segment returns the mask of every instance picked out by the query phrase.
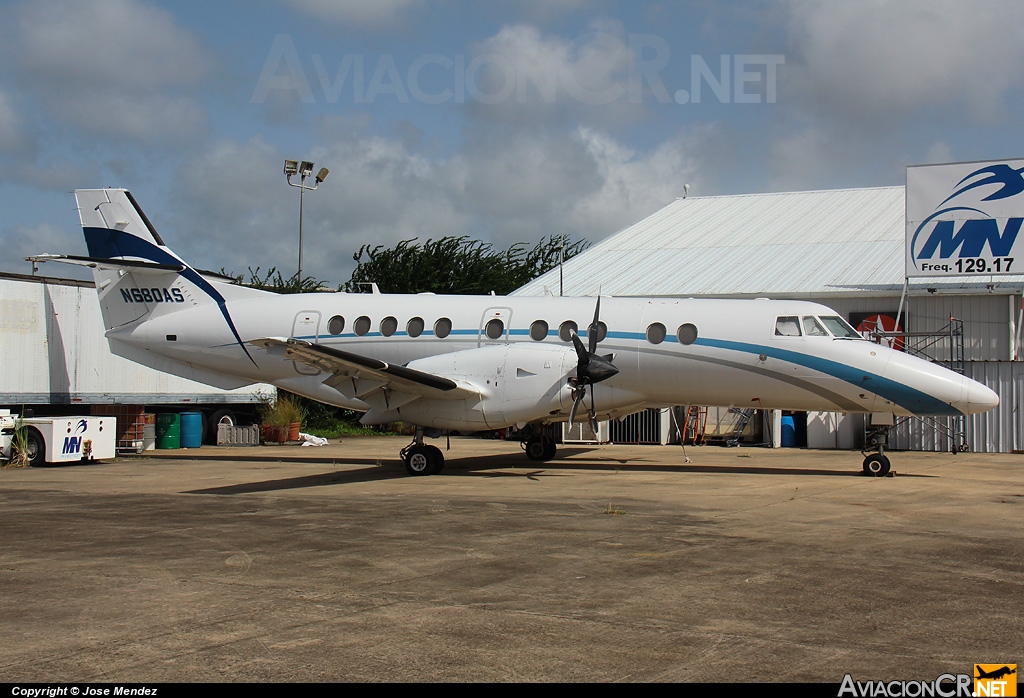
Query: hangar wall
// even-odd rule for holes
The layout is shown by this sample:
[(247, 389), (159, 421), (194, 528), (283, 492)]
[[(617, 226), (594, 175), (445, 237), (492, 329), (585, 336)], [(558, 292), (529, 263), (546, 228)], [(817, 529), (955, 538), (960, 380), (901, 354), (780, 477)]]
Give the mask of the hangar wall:
[[(905, 280), (906, 199), (904, 186), (858, 189), (679, 198), (643, 220), (616, 233), (521, 288), (512, 295), (556, 294), (562, 286), (566, 295), (598, 295), (683, 297), (770, 298), (816, 301), (832, 308), (848, 319), (854, 313), (896, 314)], [(967, 440), (974, 450), (1007, 452), (1024, 448), (1024, 426), (1021, 422), (1021, 364), (1014, 364), (1024, 273), (1010, 276), (979, 275), (912, 280), (901, 326), (910, 332), (938, 332), (954, 317), (963, 321), (964, 372), (993, 388), (1000, 395), (1001, 406), (990, 413), (966, 419)], [(863, 440), (863, 416), (830, 414), (808, 417), (808, 436), (822, 447), (857, 448)], [(894, 448), (948, 449), (951, 443), (943, 431), (914, 419), (896, 428), (892, 434)], [(931, 358), (949, 362), (951, 341), (937, 338), (929, 349)]]
[[(1016, 335), (1017, 312), (1021, 305), (1021, 295), (994, 294), (958, 295), (936, 293), (925, 295), (912, 295), (907, 299), (902, 326), (909, 331), (925, 331), (936, 332), (947, 325), (951, 316), (964, 321), (964, 360), (969, 361), (1013, 361), (1013, 342)], [(816, 298), (815, 300), (831, 307), (848, 319), (853, 312), (895, 312), (899, 305), (900, 297), (890, 296)], [(949, 340), (941, 340), (934, 345), (933, 358), (944, 361), (949, 355)]]

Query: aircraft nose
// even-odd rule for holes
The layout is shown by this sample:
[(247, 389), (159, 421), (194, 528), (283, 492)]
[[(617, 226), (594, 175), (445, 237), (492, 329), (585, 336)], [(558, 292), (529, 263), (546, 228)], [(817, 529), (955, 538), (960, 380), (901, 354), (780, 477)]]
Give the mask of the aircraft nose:
[(979, 413), (985, 412), (996, 408), (1000, 402), (998, 394), (986, 386), (972, 379), (964, 378), (966, 407), (963, 411), (968, 414)]

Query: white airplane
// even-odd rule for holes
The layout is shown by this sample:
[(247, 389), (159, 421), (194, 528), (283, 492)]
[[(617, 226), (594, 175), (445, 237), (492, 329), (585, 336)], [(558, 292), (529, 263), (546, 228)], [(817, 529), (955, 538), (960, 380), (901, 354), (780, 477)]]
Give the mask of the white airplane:
[[(440, 450), (423, 442), (424, 436), (528, 426), (525, 451), (532, 460), (549, 460), (556, 452), (549, 424), (575, 420), (583, 407), (590, 420), (619, 418), (645, 408), (688, 404), (911, 415), (963, 415), (995, 409), (999, 397), (985, 386), (935, 364), (863, 339), (845, 320), (823, 305), (803, 301), (619, 298), (507, 297), (323, 293), (281, 295), (239, 286), (193, 268), (166, 245), (129, 192), (122, 189), (77, 190), (75, 194), (90, 256), (44, 255), (37, 258), (92, 266), (108, 340), (114, 353), (164, 371), (228, 389), (262, 381), (328, 404), (365, 412), (360, 422), (370, 425), (400, 420), (416, 426), (415, 440), (400, 453), (410, 475), (436, 474), (445, 462)], [(890, 467), (882, 439), (864, 461), (865, 473), (884, 476)]]

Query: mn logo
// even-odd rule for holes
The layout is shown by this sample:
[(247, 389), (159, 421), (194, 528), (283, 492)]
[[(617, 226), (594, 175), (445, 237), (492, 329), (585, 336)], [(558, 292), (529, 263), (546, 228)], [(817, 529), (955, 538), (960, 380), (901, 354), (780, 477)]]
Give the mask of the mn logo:
[(973, 695), (979, 698), (996, 697), (1015, 697), (1017, 693), (1017, 664), (974, 664), (974, 684)]

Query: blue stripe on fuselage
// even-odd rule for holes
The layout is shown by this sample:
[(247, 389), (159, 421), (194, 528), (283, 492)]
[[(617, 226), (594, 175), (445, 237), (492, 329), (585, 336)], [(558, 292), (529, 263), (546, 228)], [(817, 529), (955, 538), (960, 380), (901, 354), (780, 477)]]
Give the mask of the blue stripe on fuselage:
[[(832, 376), (850, 384), (878, 395), (916, 414), (939, 415), (962, 415), (963, 413), (948, 403), (901, 383), (870, 372), (827, 359), (773, 346), (698, 337), (696, 345), (730, 350), (758, 355), (762, 354), (794, 364), (804, 366), (818, 372)], [(646, 340), (646, 334), (625, 332), (608, 332), (608, 338)], [(664, 341), (678, 344), (678, 339), (673, 335), (668, 335)]]
[(804, 366), (818, 372), (835, 377), (857, 387), (876, 394), (916, 414), (943, 415), (963, 415), (961, 411), (949, 404), (914, 388), (871, 372), (827, 359), (776, 347), (724, 340), (697, 338), (696, 345), (739, 351), (758, 355), (762, 354), (794, 364)]

